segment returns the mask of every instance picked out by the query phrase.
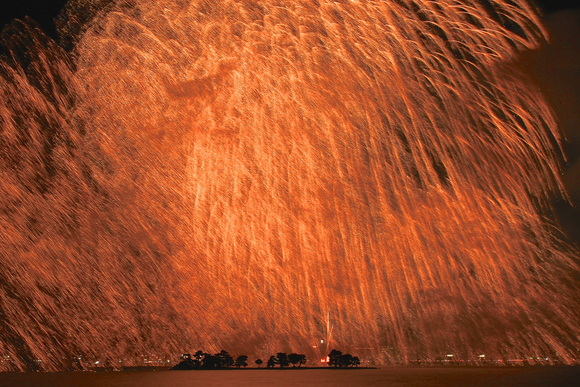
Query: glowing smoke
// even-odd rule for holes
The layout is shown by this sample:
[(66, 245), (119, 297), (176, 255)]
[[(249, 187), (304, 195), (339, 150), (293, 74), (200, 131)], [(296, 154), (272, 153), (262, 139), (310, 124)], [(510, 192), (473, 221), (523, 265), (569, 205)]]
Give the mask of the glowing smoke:
[[(463, 356), (558, 355), (572, 363), (578, 339), (578, 297), (573, 253), (556, 239), (557, 231), (541, 216), (549, 195), (561, 190), (554, 148), (560, 139), (548, 107), (512, 64), (520, 51), (537, 47), (544, 36), (534, 11), (523, 1), (172, 1), (121, 3), (98, 12), (78, 38), (72, 56), (26, 27), (16, 35), (31, 38), (12, 47), (28, 47), (30, 57), (2, 65), (1, 91), (3, 232), (2, 317), (9, 329), (2, 337), (0, 351), (20, 358), (17, 366), (41, 357), (47, 370), (67, 366), (61, 358), (75, 352), (112, 359), (148, 352), (173, 352), (191, 348), (226, 349), (262, 354), (280, 349), (304, 351), (326, 334), (326, 315), (331, 315), (334, 343), (345, 348), (371, 347), (378, 360), (407, 360), (450, 352)], [(62, 29), (70, 38), (79, 27), (72, 18)], [(85, 3), (71, 4), (68, 16), (89, 9)]]

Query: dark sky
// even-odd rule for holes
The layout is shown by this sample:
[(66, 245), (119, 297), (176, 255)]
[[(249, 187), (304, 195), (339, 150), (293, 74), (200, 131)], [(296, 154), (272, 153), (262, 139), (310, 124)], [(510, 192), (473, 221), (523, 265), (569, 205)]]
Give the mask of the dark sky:
[(53, 20), (66, 3), (69, 0), (0, 0), (0, 23), (2, 26), (15, 18), (22, 18), (25, 16), (29, 16), (41, 25), (42, 29), (52, 37), (56, 37), (56, 31), (54, 25)]
[(557, 219), (570, 239), (580, 248), (580, 6), (573, 9), (564, 9), (544, 15), (544, 21), (550, 35), (550, 44), (537, 51), (532, 52), (524, 57), (524, 64), (528, 69), (537, 85), (546, 97), (554, 110), (559, 121), (559, 125), (566, 137), (563, 146), (567, 159), (562, 164), (562, 178), (568, 192), (571, 203), (560, 199), (554, 201)]
[[(67, 0), (0, 0), (0, 25), (3, 25), (15, 18), (23, 18), (26, 14), (40, 24), (43, 29), (50, 35), (54, 37), (56, 34), (55, 28), (53, 23), (53, 19), (67, 2)], [(536, 3), (542, 8), (544, 12), (549, 13), (563, 9), (580, 7), (580, 0), (536, 0)]]

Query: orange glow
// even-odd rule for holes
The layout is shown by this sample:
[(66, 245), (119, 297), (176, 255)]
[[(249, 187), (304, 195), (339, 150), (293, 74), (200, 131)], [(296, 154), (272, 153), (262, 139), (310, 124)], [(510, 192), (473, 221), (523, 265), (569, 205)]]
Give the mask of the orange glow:
[[(558, 240), (558, 229), (543, 217), (550, 196), (562, 192), (555, 152), (561, 138), (549, 107), (513, 64), (521, 51), (537, 48), (544, 35), (536, 14), (524, 0), (494, 1), (495, 13), (474, 0), (310, 1), (304, 0), (136, 1), (97, 12), (78, 37), (75, 17), (64, 23), (62, 32), (77, 39), (71, 55), (32, 32), (28, 46), (34, 59), (0, 64), (1, 175), (3, 276), (1, 317), (11, 328), (0, 336), (0, 354), (12, 354), (16, 368), (25, 369), (28, 359), (41, 359), (46, 370), (70, 367), (69, 356), (83, 354), (101, 359), (133, 359), (143, 353), (192, 353), (197, 349), (252, 354), (264, 358), (278, 351), (300, 351), (328, 333), (327, 315), (333, 324), (332, 345), (341, 350), (362, 347), (380, 362), (434, 358), (449, 353), (475, 358), (484, 352), (489, 359), (558, 354), (563, 362), (574, 363), (580, 334), (576, 252)], [(71, 4), (68, 15), (80, 14), (80, 5)], [(498, 14), (519, 28), (501, 26)]]

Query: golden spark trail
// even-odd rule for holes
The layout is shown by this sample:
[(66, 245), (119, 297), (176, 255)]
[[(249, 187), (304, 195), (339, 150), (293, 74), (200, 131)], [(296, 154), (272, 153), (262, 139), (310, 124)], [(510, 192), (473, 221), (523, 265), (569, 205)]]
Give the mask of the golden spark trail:
[[(538, 48), (545, 35), (536, 14), (526, 1), (424, 0), (356, 1), (136, 0), (102, 6), (101, 2), (70, 2), (60, 32), (76, 43), (70, 55), (32, 28), (23, 26), (16, 36), (30, 36), (29, 41), (5, 43), (18, 53), (26, 47), (31, 57), (2, 61), (0, 84), (2, 227), (1, 317), (10, 328), (0, 336), (0, 351), (20, 360), (9, 366), (23, 369), (34, 359), (43, 359), (44, 370), (68, 367), (61, 358), (77, 352), (105, 359), (131, 358), (146, 352), (168, 353), (201, 348), (265, 355), (281, 350), (307, 351), (326, 334), (327, 319), (333, 320), (332, 344), (342, 348), (368, 347), (377, 361), (404, 361), (451, 353), (463, 358), (549, 356), (574, 364), (580, 334), (576, 252), (558, 240), (558, 229), (544, 217), (550, 195), (562, 193), (556, 154), (560, 136), (548, 105), (514, 64), (522, 51)], [(93, 15), (85, 25), (78, 21), (88, 13)], [(41, 166), (45, 177), (34, 187)]]

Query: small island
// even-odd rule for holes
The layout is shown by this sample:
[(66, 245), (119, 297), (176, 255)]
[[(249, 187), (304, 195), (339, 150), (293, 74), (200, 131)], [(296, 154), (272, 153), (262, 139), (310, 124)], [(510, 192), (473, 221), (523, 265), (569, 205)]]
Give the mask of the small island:
[[(264, 362), (261, 358), (253, 361), (258, 366), (251, 369), (329, 369), (327, 368), (342, 369), (351, 368), (364, 369), (375, 368), (373, 367), (358, 367), (361, 363), (360, 358), (348, 354), (344, 354), (340, 351), (333, 349), (323, 362), (327, 366), (304, 366), (307, 362), (306, 355), (302, 354), (292, 353), (288, 355), (282, 352), (270, 356), (266, 363), (266, 367), (261, 367)], [(236, 360), (225, 350), (213, 355), (200, 350), (192, 354), (187, 353), (181, 355), (181, 362), (170, 369), (175, 370), (212, 370), (245, 369), (248, 367), (248, 356), (244, 355), (237, 356)]]

